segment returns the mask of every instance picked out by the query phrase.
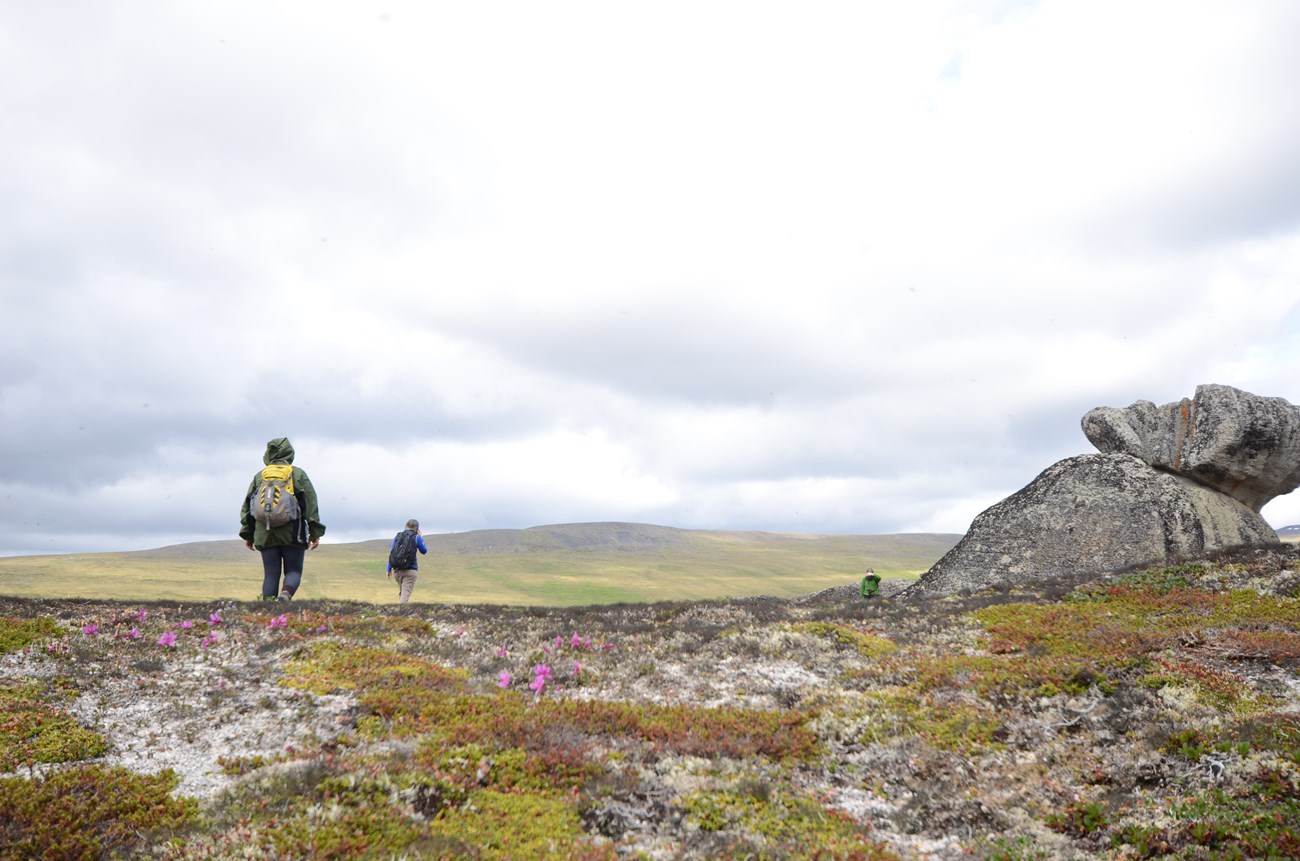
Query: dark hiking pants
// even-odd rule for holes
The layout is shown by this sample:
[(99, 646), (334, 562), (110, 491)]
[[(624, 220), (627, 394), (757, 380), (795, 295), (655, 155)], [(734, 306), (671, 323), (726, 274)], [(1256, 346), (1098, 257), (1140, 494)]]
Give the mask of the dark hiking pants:
[[(267, 599), (274, 599), (284, 591), (291, 597), (295, 594), (300, 585), (304, 564), (305, 548), (301, 547), (280, 545), (267, 547), (261, 551), (264, 570), (264, 578), (262, 596)], [(281, 577), (283, 573), (283, 584), (281, 587)]]

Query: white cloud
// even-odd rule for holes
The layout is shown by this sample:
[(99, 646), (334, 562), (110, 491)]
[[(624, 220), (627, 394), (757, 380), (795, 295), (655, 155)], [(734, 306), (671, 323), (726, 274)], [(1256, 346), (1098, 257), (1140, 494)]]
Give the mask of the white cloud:
[[(1300, 267), (1300, 108), (1289, 90), (1300, 69), (1288, 42), (1300, 12), (1273, 2), (929, 2), (898, 4), (611, 4), (291, 3), (149, 8), (120, 3), (71, 16), (39, 4), (0, 12), (0, 117), (0, 296), (1, 553), (104, 549), (233, 534), (233, 511), (269, 437), (289, 435), (320, 488), (330, 538), (386, 535), (412, 513), (444, 530), (598, 519), (645, 520), (683, 526), (865, 532), (963, 531), (974, 513), (1017, 489), (1057, 459), (1090, 450), (1077, 421), (1092, 406), (1175, 401), (1211, 381), (1300, 402), (1294, 379)], [(194, 493), (185, 517), (159, 527), (161, 476), (179, 470)], [(64, 502), (32, 503), (31, 482), (52, 474)], [(1280, 499), (1269, 516), (1293, 519)]]

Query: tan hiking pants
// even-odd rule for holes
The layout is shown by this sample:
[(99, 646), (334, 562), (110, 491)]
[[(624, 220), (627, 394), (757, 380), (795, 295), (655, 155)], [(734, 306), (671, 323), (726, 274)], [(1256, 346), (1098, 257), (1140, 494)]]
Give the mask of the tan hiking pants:
[(417, 577), (417, 570), (413, 569), (394, 569), (393, 576), (399, 587), (399, 593), (398, 604), (405, 604), (409, 602)]

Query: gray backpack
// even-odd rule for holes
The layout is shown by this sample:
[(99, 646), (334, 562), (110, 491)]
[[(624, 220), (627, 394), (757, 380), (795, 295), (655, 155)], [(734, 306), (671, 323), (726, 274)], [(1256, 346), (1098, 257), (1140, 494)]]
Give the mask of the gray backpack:
[(286, 464), (270, 464), (263, 469), (260, 478), (260, 482), (250, 498), (250, 511), (254, 519), (270, 528), (284, 525), (298, 519), (300, 514), (298, 502), (294, 492), (293, 477), (293, 466)]

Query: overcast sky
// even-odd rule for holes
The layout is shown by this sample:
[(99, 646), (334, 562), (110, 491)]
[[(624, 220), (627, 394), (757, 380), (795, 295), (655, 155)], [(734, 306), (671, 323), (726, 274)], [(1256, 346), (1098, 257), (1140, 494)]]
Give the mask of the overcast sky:
[[(431, 533), (616, 519), (691, 528), (826, 533), (965, 532), (972, 518), (1062, 458), (1093, 451), (1078, 425), (1089, 408), (1191, 397), (1199, 383), (1221, 383), (1300, 404), (1300, 4), (1286, 0), (908, 0), (904, 2), (222, 2), (64, 1), (0, 6), (0, 555), (110, 551), (236, 536), (241, 498), (270, 437), (289, 436), (319, 492), (327, 543), (389, 537), (413, 516)], [(1295, 493), (1263, 509), (1274, 527), (1300, 522)]]

